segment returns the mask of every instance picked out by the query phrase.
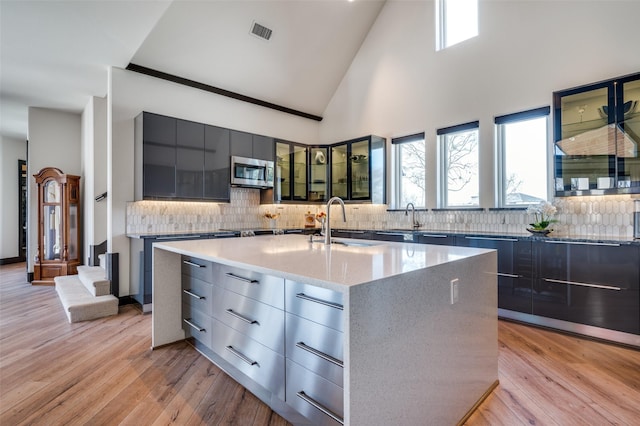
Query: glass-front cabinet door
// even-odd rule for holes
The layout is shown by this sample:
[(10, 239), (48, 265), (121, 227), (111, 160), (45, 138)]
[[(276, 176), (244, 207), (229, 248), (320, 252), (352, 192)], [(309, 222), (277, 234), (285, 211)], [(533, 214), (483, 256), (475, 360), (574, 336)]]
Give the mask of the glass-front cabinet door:
[(618, 170), (618, 187), (622, 189), (629, 189), (630, 192), (637, 192), (640, 188), (640, 105), (640, 79), (636, 78), (629, 81), (622, 80), (618, 83), (617, 116), (620, 117), (618, 128), (617, 148)]
[(351, 195), (350, 199), (355, 200), (370, 199), (370, 193), (370, 144), (368, 139), (366, 139), (361, 141), (353, 142), (351, 146), (351, 154), (349, 158), (351, 171)]
[(274, 188), (274, 201), (307, 201), (307, 147), (303, 145), (285, 141), (276, 141), (275, 145), (276, 159), (276, 166)]
[(328, 158), (329, 160), (328, 148), (324, 147), (311, 147), (309, 150), (309, 189), (308, 200), (322, 202), (328, 200), (327, 194), (328, 182)]
[(275, 198), (277, 201), (290, 199), (291, 187), (291, 168), (290, 147), (288, 143), (276, 142), (275, 146), (276, 156), (276, 164), (274, 188)]
[(347, 186), (347, 179), (348, 173), (347, 169), (348, 153), (348, 143), (331, 147), (331, 197), (336, 196), (345, 199), (348, 197)]
[(640, 130), (640, 112), (637, 107), (640, 100), (640, 74), (636, 74), (554, 93), (555, 183), (556, 196), (615, 194), (619, 193), (640, 192), (640, 172), (638, 158), (638, 146)]

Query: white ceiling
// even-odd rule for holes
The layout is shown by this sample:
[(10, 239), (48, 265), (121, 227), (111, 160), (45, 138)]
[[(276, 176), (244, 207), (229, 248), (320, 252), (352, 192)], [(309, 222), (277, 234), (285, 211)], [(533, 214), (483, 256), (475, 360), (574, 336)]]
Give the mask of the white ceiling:
[[(4, 136), (21, 139), (27, 139), (27, 108), (31, 106), (81, 113), (91, 96), (106, 96), (109, 66), (125, 68), (130, 62), (311, 114), (321, 116), (381, 9), (385, 0), (214, 0), (204, 1), (76, 0), (66, 1), (0, 0), (0, 133)], [(253, 20), (273, 30), (271, 39), (266, 41), (250, 35)]]

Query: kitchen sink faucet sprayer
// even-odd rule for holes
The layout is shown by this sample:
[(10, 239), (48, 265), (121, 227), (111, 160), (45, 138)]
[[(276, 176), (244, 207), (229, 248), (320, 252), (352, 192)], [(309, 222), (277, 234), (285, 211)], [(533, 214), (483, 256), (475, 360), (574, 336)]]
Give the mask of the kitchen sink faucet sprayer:
[(420, 228), (421, 224), (415, 220), (415, 207), (413, 203), (409, 202), (406, 207), (405, 210), (405, 216), (408, 216), (408, 211), (410, 206), (411, 207), (412, 213), (412, 225), (414, 229)]
[(331, 237), (330, 214), (330, 208), (334, 201), (337, 201), (342, 206), (343, 220), (346, 223), (346, 215), (345, 206), (343, 200), (339, 197), (335, 196), (331, 197), (327, 203), (326, 221), (325, 234), (325, 245), (331, 244)]

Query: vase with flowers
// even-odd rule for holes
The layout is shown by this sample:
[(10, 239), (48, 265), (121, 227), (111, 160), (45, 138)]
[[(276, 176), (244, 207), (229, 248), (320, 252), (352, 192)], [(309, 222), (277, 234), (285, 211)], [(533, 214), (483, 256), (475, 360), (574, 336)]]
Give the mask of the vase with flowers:
[(549, 202), (544, 201), (535, 205), (530, 205), (527, 209), (527, 214), (534, 214), (534, 222), (529, 224), (529, 227), (525, 228), (531, 233), (537, 235), (546, 235), (554, 230), (548, 227), (553, 223), (558, 221), (552, 217), (557, 213), (557, 208)]
[(275, 229), (276, 228), (277, 220), (280, 215), (277, 213), (271, 213), (268, 211), (267, 210), (264, 214), (264, 217), (269, 220), (270, 227), (271, 229)]

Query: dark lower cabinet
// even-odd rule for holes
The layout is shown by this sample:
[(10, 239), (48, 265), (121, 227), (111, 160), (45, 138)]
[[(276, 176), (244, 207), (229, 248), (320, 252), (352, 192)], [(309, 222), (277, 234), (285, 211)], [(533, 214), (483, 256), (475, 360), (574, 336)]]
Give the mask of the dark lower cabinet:
[(455, 236), (451, 235), (434, 233), (419, 233), (414, 236), (414, 241), (423, 244), (440, 245), (444, 245), (455, 246)]
[(410, 232), (390, 232), (376, 231), (372, 233), (371, 238), (375, 240), (389, 241), (400, 242), (413, 242), (413, 233), (409, 231)]
[(366, 231), (351, 230), (335, 229), (331, 229), (331, 236), (337, 238), (344, 238), (365, 239), (371, 239), (371, 233)]
[(560, 241), (548, 240), (533, 243), (537, 276), (533, 284), (533, 314), (567, 321), (635, 334), (640, 334), (640, 249), (637, 245), (582, 243), (568, 243)]
[(498, 282), (498, 307), (504, 309), (527, 313), (532, 313), (532, 272), (531, 241), (526, 239), (464, 236), (456, 236), (455, 240), (457, 246), (493, 249), (497, 250), (498, 262), (497, 268)]

